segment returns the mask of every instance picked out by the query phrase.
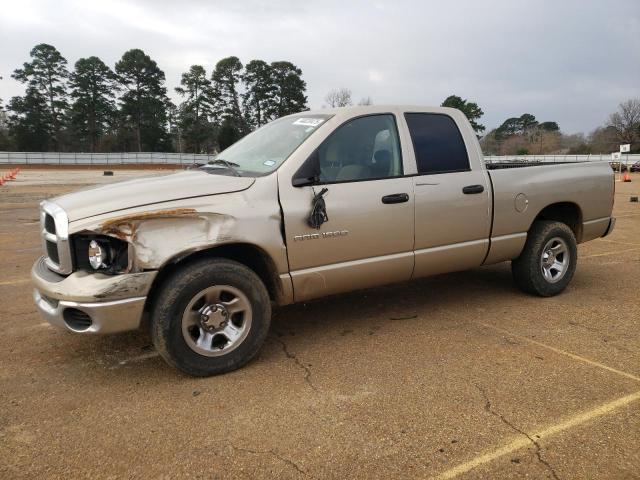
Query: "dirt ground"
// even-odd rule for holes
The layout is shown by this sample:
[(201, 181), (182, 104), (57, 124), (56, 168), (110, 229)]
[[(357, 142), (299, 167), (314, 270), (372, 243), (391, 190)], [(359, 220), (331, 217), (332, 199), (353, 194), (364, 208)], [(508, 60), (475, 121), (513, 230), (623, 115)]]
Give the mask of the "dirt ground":
[(16, 181), (0, 188), (0, 330), (0, 478), (394, 478), (550, 478), (555, 479), (640, 478), (640, 203), (630, 203), (630, 194), (640, 195), (640, 175), (634, 173), (632, 183), (616, 183), (616, 228), (612, 236), (579, 246), (578, 270), (566, 293), (546, 300), (522, 294), (513, 285), (507, 263), (286, 307), (276, 313), (271, 333), (258, 358), (238, 372), (206, 379), (190, 378), (168, 367), (157, 355), (144, 332), (98, 337), (73, 334), (50, 327), (36, 312), (28, 279), (31, 265), (40, 254), (37, 204), (41, 199), (92, 184), (151, 172), (118, 172), (110, 178), (97, 171), (32, 171), (21, 172)]

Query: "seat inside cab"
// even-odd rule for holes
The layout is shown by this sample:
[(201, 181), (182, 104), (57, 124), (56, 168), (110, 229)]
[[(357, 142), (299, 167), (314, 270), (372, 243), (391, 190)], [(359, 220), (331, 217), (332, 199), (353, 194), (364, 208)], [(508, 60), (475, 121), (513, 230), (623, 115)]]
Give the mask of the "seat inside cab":
[(323, 183), (339, 182), (386, 178), (402, 175), (401, 157), (399, 151), (399, 145), (394, 121), (392, 115), (379, 115), (358, 118), (342, 126), (319, 147), (320, 179)]

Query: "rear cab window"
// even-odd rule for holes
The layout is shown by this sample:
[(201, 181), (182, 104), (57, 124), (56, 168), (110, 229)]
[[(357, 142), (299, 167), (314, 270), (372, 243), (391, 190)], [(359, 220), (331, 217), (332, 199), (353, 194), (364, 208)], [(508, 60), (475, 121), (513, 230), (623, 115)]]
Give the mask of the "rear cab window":
[(405, 113), (404, 115), (408, 126), (414, 150), (419, 175), (424, 175), (470, 171), (469, 157), (461, 134), (454, 120), (446, 114), (434, 113)]

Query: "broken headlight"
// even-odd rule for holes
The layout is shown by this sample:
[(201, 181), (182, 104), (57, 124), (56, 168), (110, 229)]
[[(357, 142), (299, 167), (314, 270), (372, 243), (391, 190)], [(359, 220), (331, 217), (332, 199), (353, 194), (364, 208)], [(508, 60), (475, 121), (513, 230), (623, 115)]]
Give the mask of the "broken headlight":
[(119, 239), (102, 235), (77, 235), (73, 237), (75, 267), (79, 269), (98, 271), (105, 273), (118, 273), (126, 270), (128, 263), (128, 243)]
[(90, 266), (94, 269), (97, 270), (101, 268), (109, 266), (108, 249), (103, 247), (95, 240), (91, 240), (89, 244), (88, 251), (88, 257)]

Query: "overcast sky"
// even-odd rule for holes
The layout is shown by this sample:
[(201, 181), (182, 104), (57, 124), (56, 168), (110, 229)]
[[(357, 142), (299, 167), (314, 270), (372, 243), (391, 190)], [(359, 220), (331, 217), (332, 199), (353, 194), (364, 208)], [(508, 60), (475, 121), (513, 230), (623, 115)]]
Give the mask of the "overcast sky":
[(165, 70), (170, 97), (178, 99), (173, 89), (191, 64), (202, 64), (209, 72), (219, 59), (235, 54), (244, 63), (256, 58), (268, 61), (289, 60), (302, 69), (311, 108), (321, 108), (326, 92), (337, 87), (350, 87), (355, 101), (369, 95), (376, 104), (404, 103), (438, 106), (450, 93), (477, 102), (486, 113), (481, 122), (491, 129), (509, 117), (532, 112), (540, 121), (555, 120), (566, 133), (587, 132), (602, 124), (622, 100), (640, 97), (640, 0), (635, 0), (425, 1), (314, 1), (296, 0), (242, 1), (168, 0), (112, 1), (70, 0), (44, 1), (3, 0), (0, 29), (0, 97), (6, 103), (11, 96), (22, 93), (22, 86), (10, 78), (11, 72), (29, 58), (29, 50), (38, 43), (50, 43), (59, 49), (72, 66), (78, 58), (96, 55), (112, 66), (129, 48), (142, 48)]

